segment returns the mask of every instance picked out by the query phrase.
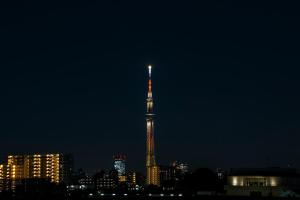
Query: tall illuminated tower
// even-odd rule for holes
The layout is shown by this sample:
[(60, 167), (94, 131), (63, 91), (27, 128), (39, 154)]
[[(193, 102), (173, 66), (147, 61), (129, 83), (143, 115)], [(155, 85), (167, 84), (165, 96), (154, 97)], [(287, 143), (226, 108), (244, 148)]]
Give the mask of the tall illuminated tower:
[(154, 120), (153, 107), (152, 86), (151, 73), (152, 67), (148, 65), (148, 71), (149, 75), (148, 86), (147, 105), (146, 120), (147, 135), (146, 154), (146, 171), (147, 175), (146, 180), (147, 185), (159, 185), (159, 169), (155, 162), (154, 143)]

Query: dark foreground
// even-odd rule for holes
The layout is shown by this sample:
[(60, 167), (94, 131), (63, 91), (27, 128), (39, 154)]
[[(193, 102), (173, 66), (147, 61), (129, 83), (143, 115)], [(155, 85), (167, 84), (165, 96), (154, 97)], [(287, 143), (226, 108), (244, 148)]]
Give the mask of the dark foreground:
[(144, 200), (142, 199), (149, 200), (184, 200), (188, 199), (195, 200), (244, 200), (279, 200), (300, 199), (300, 198), (296, 197), (254, 197), (256, 196), (251, 197), (247, 197), (227, 196), (180, 196), (182, 197), (176, 196), (165, 196), (155, 195), (153, 196), (116, 196), (94, 197), (83, 197), (83, 198), (79, 196), (75, 197), (45, 197), (47, 196), (39, 197), (0, 197), (1, 200), (21, 200), (25, 199), (34, 200), (112, 200), (116, 199), (123, 200)]

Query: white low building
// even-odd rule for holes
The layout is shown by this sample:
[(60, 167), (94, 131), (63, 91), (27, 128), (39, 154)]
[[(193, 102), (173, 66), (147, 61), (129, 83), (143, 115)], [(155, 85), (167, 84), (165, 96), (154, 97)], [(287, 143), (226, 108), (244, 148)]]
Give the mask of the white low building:
[(279, 168), (242, 168), (240, 169), (232, 169), (229, 174), (227, 179), (228, 181), (227, 185), (225, 186), (226, 194), (230, 196), (274, 196), (278, 197), (282, 196), (298, 196), (297, 194), (300, 190), (300, 175), (296, 169), (292, 169), (288, 168), (287, 169)]

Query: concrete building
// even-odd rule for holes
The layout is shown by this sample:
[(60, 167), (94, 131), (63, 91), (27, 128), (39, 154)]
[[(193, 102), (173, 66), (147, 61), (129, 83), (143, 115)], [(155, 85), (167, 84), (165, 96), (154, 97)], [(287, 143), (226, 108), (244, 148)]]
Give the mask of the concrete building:
[(295, 197), (300, 190), (300, 174), (294, 169), (273, 168), (249, 169), (244, 168), (242, 169), (232, 169), (228, 176), (228, 182), (225, 188), (227, 195), (236, 196), (275, 196), (277, 197), (290, 195)]
[(26, 179), (43, 179), (48, 180), (53, 183), (59, 183), (63, 182), (67, 183), (70, 179), (72, 173), (73, 167), (73, 159), (72, 155), (68, 154), (34, 154), (32, 155), (9, 155), (7, 159), (7, 164), (0, 166), (0, 190), (14, 190), (17, 184), (21, 183), (21, 180)]

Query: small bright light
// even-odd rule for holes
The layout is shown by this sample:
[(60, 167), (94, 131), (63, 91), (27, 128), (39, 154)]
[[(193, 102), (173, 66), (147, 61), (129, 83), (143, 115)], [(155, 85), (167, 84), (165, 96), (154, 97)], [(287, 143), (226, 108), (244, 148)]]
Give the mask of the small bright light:
[(113, 193), (112, 196), (115, 196), (117, 194)]
[(89, 196), (93, 196), (92, 192), (91, 194), (90, 192)]
[(148, 196), (152, 196), (151, 192), (149, 195), (148, 193)]
[(170, 194), (170, 196), (174, 196), (174, 194)]
[(149, 73), (150, 78), (151, 76), (151, 72), (152, 66), (150, 64), (148, 67)]
[(184, 196), (182, 194), (178, 194), (179, 198), (180, 197)]
[(102, 193), (99, 195), (104, 196), (104, 194)]
[(164, 196), (164, 194), (160, 194), (160, 196)]
[(277, 186), (277, 184), (275, 178), (271, 178), (271, 186)]
[(125, 196), (129, 195), (125, 193), (124, 196)]

